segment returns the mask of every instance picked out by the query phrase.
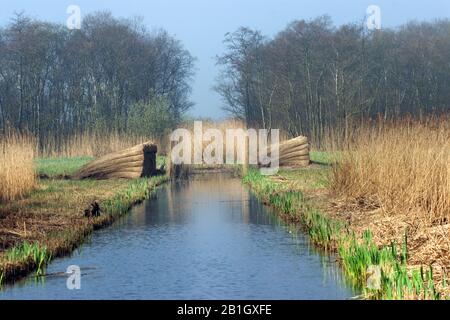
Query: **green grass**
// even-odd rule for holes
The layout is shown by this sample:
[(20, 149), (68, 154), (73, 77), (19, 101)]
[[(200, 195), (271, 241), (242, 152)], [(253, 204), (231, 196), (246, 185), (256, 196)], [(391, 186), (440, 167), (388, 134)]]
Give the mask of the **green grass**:
[[(433, 270), (430, 265), (426, 271), (422, 267), (408, 272), (407, 261), (407, 237), (405, 233), (403, 244), (399, 245), (393, 242), (390, 246), (386, 246), (378, 248), (373, 241), (371, 233), (368, 230), (363, 233), (362, 239), (357, 239), (354, 234), (347, 235), (339, 239), (339, 254), (341, 258), (344, 269), (349, 277), (356, 283), (365, 284), (368, 269), (372, 266), (379, 266), (381, 273), (380, 289), (375, 290), (364, 287), (364, 293), (367, 297), (381, 299), (394, 299), (417, 298), (433, 300), (439, 300), (442, 296), (437, 292), (433, 278)], [(443, 283), (443, 289), (447, 285)]]
[[(37, 243), (30, 243), (26, 241), (21, 243), (21, 244), (10, 249), (5, 253), (6, 259), (8, 263), (16, 263), (20, 264), (29, 261), (33, 264), (36, 270), (36, 275), (41, 275), (43, 270), (42, 268), (45, 267), (46, 263), (50, 258), (51, 256), (48, 251), (46, 246), (42, 246)], [(2, 275), (3, 278), (3, 272)]]
[(278, 175), (282, 176), (295, 183), (298, 188), (307, 190), (328, 188), (329, 184), (329, 176), (331, 168), (331, 164), (335, 163), (337, 155), (337, 153), (321, 151), (311, 151), (310, 155), (311, 159), (315, 164), (319, 164), (319, 166), (315, 166), (304, 168), (299, 168), (295, 170), (289, 170), (279, 169)]
[(166, 163), (166, 156), (158, 155), (156, 157), (156, 164), (157, 168), (162, 166), (164, 165), (165, 167)]
[(122, 215), (127, 212), (131, 209), (133, 205), (143, 200), (148, 198), (155, 189), (155, 187), (168, 180), (167, 176), (156, 176), (151, 178), (143, 178), (132, 180), (129, 184), (126, 189), (121, 192), (116, 194), (113, 198), (107, 200), (102, 203), (102, 209), (108, 214), (112, 216), (118, 216)]
[(310, 152), (310, 157), (311, 161), (312, 161), (319, 164), (328, 165), (332, 164), (336, 162), (339, 156), (339, 152), (319, 151), (314, 151), (314, 150)]
[[(401, 246), (395, 243), (381, 248), (377, 247), (369, 230), (365, 231), (361, 238), (357, 237), (344, 222), (329, 217), (316, 208), (304, 195), (301, 191), (289, 189), (289, 184), (275, 181), (266, 176), (261, 175), (258, 170), (250, 170), (247, 175), (243, 177), (243, 182), (251, 186), (258, 197), (295, 221), (300, 221), (307, 231), (312, 242), (328, 250), (333, 250), (338, 252), (343, 269), (348, 278), (357, 286), (362, 288), (364, 298), (387, 299), (403, 299), (409, 297), (428, 299), (440, 299), (440, 294), (436, 290), (433, 278), (433, 271), (431, 265), (425, 273), (423, 269), (408, 271), (407, 264), (407, 234)], [(378, 267), (381, 273), (379, 289), (368, 288), (367, 283), (368, 271), (372, 267)], [(291, 179), (298, 177), (308, 171), (302, 170), (293, 173), (292, 171), (280, 172)], [(305, 187), (321, 185), (313, 183)], [(442, 287), (447, 287), (445, 282)]]
[(84, 165), (90, 161), (91, 161), (95, 158), (89, 157), (76, 157), (72, 158), (39, 158), (35, 160), (36, 170), (39, 175), (44, 175), (50, 178), (69, 176), (73, 174)]
[(296, 185), (302, 189), (320, 189), (325, 188), (329, 186), (329, 181), (330, 167), (324, 167), (313, 169), (306, 168), (302, 168), (295, 170), (285, 170), (281, 169), (278, 174), (296, 183)]

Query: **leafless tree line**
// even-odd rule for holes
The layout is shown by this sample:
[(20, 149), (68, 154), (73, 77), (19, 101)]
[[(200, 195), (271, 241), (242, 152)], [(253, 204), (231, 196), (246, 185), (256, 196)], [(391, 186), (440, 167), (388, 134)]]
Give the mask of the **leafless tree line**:
[(341, 128), (343, 133), (351, 129), (351, 124), (363, 119), (378, 117), (392, 119), (407, 114), (419, 118), (431, 113), (440, 114), (450, 111), (450, 20), (418, 23), (412, 22), (397, 28), (369, 31), (361, 24), (351, 24), (335, 27), (327, 16), (308, 21), (296, 21), (272, 38), (267, 38), (258, 31), (242, 28), (226, 35), (224, 42), (227, 48), (226, 53), (218, 57), (217, 62), (221, 67), (221, 74), (216, 87), (226, 104), (225, 109), (234, 115), (245, 120), (250, 125), (268, 128), (282, 128), (292, 135), (307, 134), (317, 142), (330, 127)]
[[(26, 130), (36, 135), (41, 143), (50, 136), (62, 141), (70, 134), (91, 130), (102, 132), (128, 132), (133, 131), (132, 125), (139, 116), (136, 112), (143, 112), (145, 108), (155, 108), (156, 112), (145, 113), (156, 118), (144, 120), (158, 122), (157, 116), (165, 112), (164, 118), (170, 115), (170, 123), (176, 122), (184, 112), (192, 106), (189, 96), (191, 90), (190, 82), (193, 72), (194, 59), (181, 43), (163, 30), (149, 32), (137, 18), (128, 20), (113, 18), (110, 13), (103, 12), (84, 17), (81, 30), (69, 30), (63, 25), (49, 23), (32, 19), (22, 14), (16, 15), (10, 24), (0, 29), (0, 130), (10, 127), (20, 130)], [(137, 104), (137, 110), (132, 109)]]

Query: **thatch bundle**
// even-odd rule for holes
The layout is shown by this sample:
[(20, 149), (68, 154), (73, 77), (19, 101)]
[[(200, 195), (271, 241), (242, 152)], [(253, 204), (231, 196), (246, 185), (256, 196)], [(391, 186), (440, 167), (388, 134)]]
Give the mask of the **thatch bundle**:
[(279, 144), (279, 166), (284, 167), (299, 167), (308, 166), (310, 163), (310, 155), (309, 157), (310, 150), (310, 146), (308, 142), (308, 138), (304, 136), (298, 136), (298, 137), (285, 141)]
[(72, 178), (77, 179), (84, 179), (88, 178), (99, 179), (124, 178), (130, 179), (142, 177), (147, 177), (156, 174), (156, 155), (157, 149), (156, 145), (151, 142), (146, 142), (118, 152), (117, 152), (106, 155), (87, 164), (80, 169)]

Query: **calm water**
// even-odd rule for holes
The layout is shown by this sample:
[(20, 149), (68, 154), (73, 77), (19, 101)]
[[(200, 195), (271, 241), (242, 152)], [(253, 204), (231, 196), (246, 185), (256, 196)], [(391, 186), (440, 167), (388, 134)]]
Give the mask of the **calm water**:
[[(346, 299), (356, 295), (344, 282), (332, 256), (322, 255), (313, 249), (305, 235), (284, 225), (241, 184), (240, 180), (221, 175), (209, 176), (165, 185), (159, 188), (154, 197), (135, 209), (112, 227), (95, 232), (91, 239), (70, 257), (54, 260), (46, 270), (49, 275), (37, 281), (33, 276), (0, 292), (0, 299)], [(68, 290), (66, 286), (67, 277), (64, 273), (69, 265), (81, 266), (81, 290)]]

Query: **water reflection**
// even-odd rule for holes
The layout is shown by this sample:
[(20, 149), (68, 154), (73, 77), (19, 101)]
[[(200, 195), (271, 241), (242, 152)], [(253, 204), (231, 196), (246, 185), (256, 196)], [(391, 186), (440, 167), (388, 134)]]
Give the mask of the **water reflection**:
[(67, 290), (66, 285), (66, 276), (47, 277), (43, 283), (37, 283), (29, 279), (0, 293), (0, 299), (70, 299), (74, 298), (115, 299), (339, 299), (348, 298), (356, 294), (344, 283), (333, 257), (322, 255), (313, 248), (304, 234), (283, 223), (242, 186), (240, 180), (219, 174), (165, 185), (158, 190), (153, 198), (133, 210), (133, 212), (113, 227), (96, 232), (88, 243), (70, 257), (56, 260), (47, 268), (47, 273), (57, 274), (66, 270), (68, 265), (79, 265), (83, 273), (81, 290)]

